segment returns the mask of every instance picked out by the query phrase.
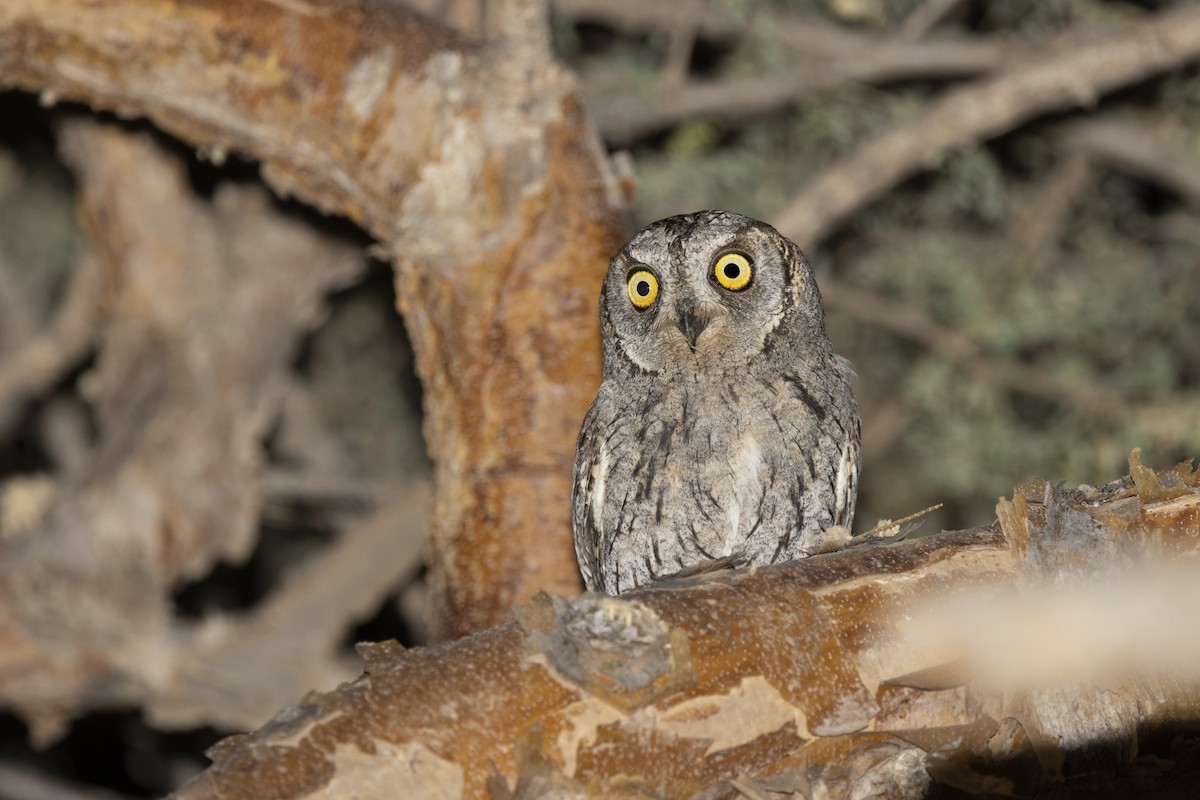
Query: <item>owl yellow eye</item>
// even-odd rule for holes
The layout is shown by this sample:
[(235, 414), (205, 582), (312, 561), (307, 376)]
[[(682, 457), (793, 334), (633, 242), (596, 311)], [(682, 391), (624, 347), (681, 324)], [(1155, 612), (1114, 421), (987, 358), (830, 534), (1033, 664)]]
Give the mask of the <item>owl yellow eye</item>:
[(719, 285), (731, 291), (740, 291), (750, 284), (752, 273), (751, 261), (745, 255), (738, 253), (728, 253), (718, 258), (714, 266), (714, 278)]
[(649, 308), (656, 300), (659, 290), (658, 280), (649, 270), (639, 269), (629, 275), (627, 287), (629, 299), (636, 308), (641, 309)]

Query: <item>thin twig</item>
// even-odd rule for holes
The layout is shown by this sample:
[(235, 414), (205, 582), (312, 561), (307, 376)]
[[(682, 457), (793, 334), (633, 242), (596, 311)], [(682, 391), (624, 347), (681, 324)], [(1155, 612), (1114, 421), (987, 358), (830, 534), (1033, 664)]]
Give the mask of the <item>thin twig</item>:
[[(608, 96), (598, 88), (589, 90), (585, 75), (585, 91), (592, 96), (590, 106), (601, 134), (610, 145), (623, 146), (647, 135), (697, 117), (735, 123), (852, 83), (877, 84), (908, 79), (962, 78), (996, 70), (1027, 57), (1028, 45), (1000, 37), (913, 43), (859, 32), (799, 15), (767, 11), (738, 21), (701, 3), (687, 15), (691, 35), (720, 39), (749, 36), (756, 32), (788, 47), (806, 60), (806, 65), (759, 76), (678, 85), (667, 82), (653, 97), (644, 98), (627, 94)], [(609, 3), (596, 0), (555, 0), (555, 11), (579, 18), (599, 20), (629, 32), (666, 31), (674, 36), (680, 29), (679, 11), (673, 5), (626, 0)]]
[(972, 68), (964, 71), (953, 59), (943, 63), (933, 51), (930, 58), (916, 59), (903, 48), (885, 48), (868, 50), (830, 62), (819, 69), (793, 68), (778, 73), (705, 82), (691, 82), (646, 99), (630, 94), (595, 98), (594, 111), (600, 133), (610, 145), (626, 145), (641, 137), (695, 118), (714, 119), (730, 123), (741, 122), (852, 84), (873, 85), (918, 78), (943, 78), (977, 74), (980, 70)]
[(896, 33), (896, 39), (900, 41), (912, 42), (922, 38), (946, 16), (955, 6), (959, 4), (960, 0), (927, 0), (906, 18)]
[(866, 539), (894, 528), (898, 528), (904, 524), (920, 518), (942, 508), (944, 503), (939, 502), (922, 510), (894, 520), (883, 520), (873, 528), (859, 535), (858, 539)]
[(1200, 393), (1192, 393), (1155, 403), (1140, 403), (1129, 399), (1108, 387), (1094, 383), (1077, 383), (1029, 364), (1000, 362), (988, 357), (983, 348), (966, 334), (932, 320), (918, 309), (896, 303), (868, 291), (824, 277), (821, 282), (822, 297), (826, 306), (925, 346), (929, 350), (959, 365), (982, 382), (996, 389), (1040, 397), (1108, 422), (1123, 421), (1158, 441), (1179, 441), (1182, 437), (1200, 434)]
[(1080, 199), (1094, 182), (1096, 172), (1093, 159), (1086, 153), (1071, 150), (1056, 167), (1032, 198), (1015, 214), (1006, 240), (1014, 274), (1026, 276), (1041, 272), (1059, 251), (1057, 245), (1066, 229), (1072, 211)]
[(53, 384), (87, 352), (95, 336), (101, 284), (100, 266), (92, 255), (85, 253), (77, 265), (57, 314), (46, 331), (0, 361), (0, 438), (4, 435), (17, 418), (26, 400)]
[(922, 115), (866, 141), (848, 157), (832, 165), (804, 188), (801, 194), (776, 217), (776, 227), (803, 246), (813, 246), (843, 224), (852, 215), (916, 172), (936, 166), (948, 153), (1009, 130), (1028, 119), (1053, 110), (1091, 104), (1105, 92), (1189, 62), (1200, 56), (1200, 6), (1178, 5), (1099, 40), (1093, 40), (1019, 66), (995, 78), (949, 92)]
[(644, 136), (694, 118), (715, 119), (730, 123), (740, 122), (851, 84), (879, 84), (917, 78), (969, 77), (983, 71), (980, 58), (965, 66), (957, 57), (958, 53), (942, 53), (940, 45), (928, 45), (928, 52), (916, 57), (909, 46), (881, 46), (841, 55), (818, 68), (793, 68), (777, 73), (707, 82), (692, 82), (645, 98), (625, 93), (612, 97), (596, 96), (592, 104), (598, 127), (605, 140), (613, 146), (626, 145)]
[[(895, 58), (902, 61), (901, 54), (906, 54), (912, 66), (926, 62), (943, 72), (956, 70), (958, 74), (972, 74), (1000, 67), (1012, 44), (1006, 37), (979, 37), (969, 40), (923, 43), (917, 46), (822, 21), (809, 16), (779, 11), (759, 11), (742, 18), (735, 17), (706, 2), (688, 10), (698, 35), (710, 39), (740, 38), (761, 32), (800, 54), (821, 61), (871, 53), (895, 44)], [(575, 18), (602, 22), (625, 32), (640, 33), (657, 30), (670, 31), (679, 25), (680, 11), (676, 3), (655, 3), (642, 0), (552, 0), (552, 8), (557, 13)]]
[(1117, 393), (1100, 386), (1078, 384), (1026, 364), (998, 362), (988, 358), (979, 344), (962, 332), (936, 322), (914, 307), (893, 302), (868, 291), (841, 283), (826, 277), (821, 280), (822, 297), (828, 307), (851, 315), (863, 321), (924, 345), (931, 351), (965, 368), (983, 382), (993, 387), (1043, 397), (1104, 419), (1116, 419), (1131, 411), (1130, 404)]
[(1062, 135), (1062, 147), (1065, 152), (1085, 152), (1093, 158), (1107, 163), (1138, 178), (1155, 184), (1176, 193), (1192, 205), (1200, 206), (1200, 160), (1194, 146), (1182, 136), (1145, 124), (1088, 119), (1065, 126)]

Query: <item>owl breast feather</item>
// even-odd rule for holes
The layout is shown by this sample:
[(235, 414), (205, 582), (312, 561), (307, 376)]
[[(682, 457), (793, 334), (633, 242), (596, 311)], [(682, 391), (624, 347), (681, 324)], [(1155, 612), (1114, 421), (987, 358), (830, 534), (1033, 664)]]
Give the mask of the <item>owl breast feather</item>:
[(589, 415), (591, 430), (585, 430), (580, 458), (587, 458), (587, 468), (577, 470), (577, 479), (586, 476), (586, 488), (580, 501), (588, 530), (577, 544), (589, 588), (618, 593), (663, 577), (731, 557), (762, 564), (810, 555), (846, 500), (849, 478), (845, 475), (846, 426), (809, 396), (801, 399), (783, 380), (752, 386), (744, 375), (736, 385), (690, 384), (654, 388), (637, 399), (627, 393), (605, 397), (602, 406), (614, 413)]

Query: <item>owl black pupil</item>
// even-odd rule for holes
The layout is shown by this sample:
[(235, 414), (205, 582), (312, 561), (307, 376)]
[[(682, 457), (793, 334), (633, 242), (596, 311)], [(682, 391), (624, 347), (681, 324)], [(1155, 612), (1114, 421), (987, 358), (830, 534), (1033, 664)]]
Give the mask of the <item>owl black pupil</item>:
[(724, 268), (724, 275), (731, 280), (736, 279), (740, 273), (740, 268), (737, 264), (729, 263)]
[(650, 286), (648, 282), (649, 281), (641, 280), (636, 283), (636, 291), (639, 296), (646, 297), (650, 294)]

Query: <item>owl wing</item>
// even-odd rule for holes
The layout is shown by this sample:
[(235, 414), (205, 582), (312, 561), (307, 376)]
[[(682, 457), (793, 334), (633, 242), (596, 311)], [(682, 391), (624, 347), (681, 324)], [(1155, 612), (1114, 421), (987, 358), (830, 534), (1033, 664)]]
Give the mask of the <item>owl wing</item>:
[[(861, 454), (861, 422), (851, 394), (850, 395), (851, 412), (848, 418), (850, 424), (843, 429), (844, 439), (834, 485), (835, 497), (833, 524), (851, 528), (857, 499), (857, 488)], [(857, 377), (850, 362), (840, 355), (834, 355), (834, 366), (850, 383)]]
[(573, 478), (572, 500), (573, 506), (572, 526), (577, 560), (585, 587), (593, 592), (600, 583), (598, 572), (600, 557), (600, 530), (596, 520), (603, 509), (604, 481), (603, 448), (597, 429), (599, 397), (586, 413), (577, 441)]
[(849, 528), (852, 524), (856, 502), (860, 455), (859, 437), (856, 423), (854, 432), (847, 435), (842, 447), (834, 484), (834, 505), (832, 519), (833, 524)]

